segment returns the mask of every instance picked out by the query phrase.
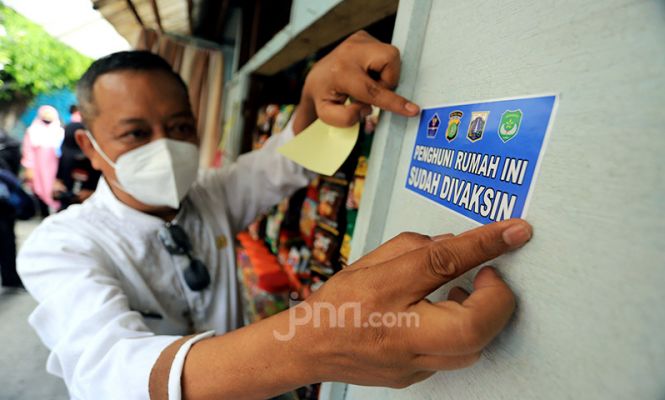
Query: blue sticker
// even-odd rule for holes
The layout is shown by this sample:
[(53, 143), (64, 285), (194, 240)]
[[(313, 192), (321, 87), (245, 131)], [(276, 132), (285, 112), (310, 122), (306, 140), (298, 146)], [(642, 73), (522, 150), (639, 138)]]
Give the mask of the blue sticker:
[[(524, 217), (542, 156), (558, 97), (553, 95), (509, 99), (423, 109), (406, 182), (406, 188), (462, 215), (484, 224), (513, 218)], [(449, 117), (445, 135), (436, 135), (440, 122), (440, 116)]]

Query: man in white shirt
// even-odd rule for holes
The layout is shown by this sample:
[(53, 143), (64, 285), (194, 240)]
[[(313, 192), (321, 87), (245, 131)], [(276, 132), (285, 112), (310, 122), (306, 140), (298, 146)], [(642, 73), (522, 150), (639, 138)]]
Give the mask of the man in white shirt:
[[(465, 367), (477, 360), (483, 347), (505, 326), (514, 308), (514, 295), (493, 269), (485, 268), (476, 276), (473, 295), (458, 288), (451, 291), (449, 301), (433, 304), (423, 298), (446, 282), (484, 262), (523, 245), (532, 235), (528, 223), (517, 220), (485, 226), (456, 237), (448, 234), (432, 238), (414, 233), (400, 235), (340, 272), (311, 297), (291, 310), (241, 329), (236, 271), (231, 239), (260, 213), (308, 182), (308, 173), (274, 151), (318, 117), (329, 123), (349, 126), (373, 104), (408, 117), (418, 115), (418, 107), (392, 92), (399, 79), (399, 51), (359, 31), (315, 65), (306, 80), (297, 113), (285, 132), (269, 141), (261, 150), (241, 156), (235, 164), (197, 174), (198, 138), (185, 84), (161, 58), (144, 52), (117, 53), (96, 61), (81, 79), (77, 95), (88, 132), (77, 132), (77, 142), (104, 178), (91, 199), (46, 220), (26, 242), (19, 257), (19, 271), (27, 289), (40, 304), (28, 319), (50, 351), (46, 370), (63, 378), (73, 399), (133, 399), (266, 398), (312, 382), (331, 381), (402, 387), (424, 379), (436, 371)], [(362, 306), (360, 317), (408, 312), (418, 316), (418, 325), (404, 327), (354, 326), (351, 312), (346, 324), (313, 323), (305, 314), (321, 304), (339, 309), (353, 303)], [(357, 101), (350, 105), (343, 104), (349, 95)], [(370, 70), (380, 78), (370, 79)]]

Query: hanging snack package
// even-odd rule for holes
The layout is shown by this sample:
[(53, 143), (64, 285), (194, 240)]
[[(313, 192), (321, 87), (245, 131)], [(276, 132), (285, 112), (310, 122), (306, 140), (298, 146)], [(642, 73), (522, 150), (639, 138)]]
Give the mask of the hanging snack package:
[(352, 236), (347, 233), (345, 233), (340, 250), (340, 262), (343, 268), (347, 266), (348, 265), (348, 261), (351, 250), (351, 246)]
[(348, 209), (355, 209), (359, 208), (364, 188), (365, 179), (367, 175), (369, 157), (373, 136), (372, 134), (376, 125), (376, 122), (370, 122), (378, 119), (378, 115), (373, 114), (366, 117), (366, 121), (360, 149), (360, 153), (354, 173), (354, 177), (349, 189), (349, 193), (346, 205)]
[(362, 196), (364, 190), (365, 178), (364, 176), (356, 175), (350, 185), (345, 205), (347, 210), (356, 209), (356, 211), (359, 207)]
[(358, 209), (359, 207), (362, 196), (364, 190), (365, 178), (364, 176), (356, 176), (350, 188), (348, 197), (347, 202), (347, 208), (352, 209)]
[(296, 268), (296, 272), (300, 275), (299, 276), (307, 278), (310, 274), (308, 268), (311, 257), (311, 252), (310, 248), (306, 246), (302, 246), (300, 249), (300, 261)]
[(367, 174), (368, 164), (368, 156), (366, 155), (360, 155), (358, 159), (358, 161), (354, 174), (357, 178), (359, 176), (364, 178)]
[(292, 268), (290, 269), (297, 273), (297, 269), (300, 264), (301, 260), (301, 254), (300, 250), (297, 246), (293, 246), (289, 250), (285, 261), (283, 265), (288, 268)]
[(255, 220), (249, 225), (247, 230), (252, 239), (257, 240), (261, 239), (264, 232), (261, 232), (261, 228), (263, 220), (266, 216), (261, 216)]
[(279, 111), (279, 106), (276, 104), (270, 104), (265, 107), (265, 119), (260, 129), (264, 132), (271, 136), (275, 120)]
[(288, 231), (283, 229), (280, 233), (279, 238), (278, 252), (277, 254), (279, 263), (282, 265), (286, 265), (290, 252), (293, 247), (297, 247), (302, 244), (302, 240), (300, 236), (299, 232)]
[(252, 150), (260, 149), (270, 136), (270, 131), (271, 123), (269, 118), (266, 112), (266, 107), (260, 107), (257, 112), (256, 126), (253, 133), (252, 138)]
[(287, 125), (292, 115), (296, 105), (290, 104), (287, 105), (282, 105), (279, 111), (276, 116), (272, 129), (272, 133), (273, 135), (281, 133)]
[[(310, 269), (313, 277), (317, 277), (319, 281), (324, 281), (330, 278), (336, 271), (331, 267), (326, 266), (315, 261), (310, 262)], [(314, 291), (313, 287), (311, 290)]]
[(326, 224), (335, 229), (338, 229), (338, 224), (340, 217), (340, 212), (342, 209), (346, 195), (344, 187), (328, 181), (324, 181), (321, 186), (319, 196), (318, 215), (322, 218), (321, 222)]
[(334, 234), (318, 226), (315, 230), (313, 247), (312, 252), (312, 259), (323, 266), (329, 267), (333, 268), (333, 263), (336, 258), (335, 256), (337, 253), (340, 245), (339, 240)]
[(274, 211), (268, 215), (266, 222), (266, 233), (265, 238), (268, 245), (273, 254), (277, 254), (279, 243), (279, 236), (282, 222), (284, 218), (285, 212), (288, 208), (289, 200), (286, 199), (280, 202)]
[(346, 231), (344, 235), (340, 250), (340, 261), (343, 267), (347, 265), (351, 250), (351, 243), (355, 227), (355, 223), (357, 218), (358, 210), (354, 209), (348, 209), (347, 212), (347, 218)]
[(318, 201), (318, 191), (319, 179), (317, 178), (311, 182), (307, 189), (306, 197), (302, 205), (299, 224), (299, 229), (303, 240), (308, 247), (312, 248), (313, 242), (314, 230), (316, 226)]
[[(279, 232), (279, 226), (283, 217), (279, 212), (279, 211), (276, 207), (266, 216), (265, 235), (265, 241), (269, 249), (275, 254), (277, 250), (277, 243)], [(274, 250), (272, 249), (274, 244)]]
[(313, 245), (314, 235), (314, 230), (316, 226), (316, 216), (317, 202), (309, 198), (306, 198), (301, 211), (300, 228), (301, 235), (303, 239), (307, 246), (311, 247)]

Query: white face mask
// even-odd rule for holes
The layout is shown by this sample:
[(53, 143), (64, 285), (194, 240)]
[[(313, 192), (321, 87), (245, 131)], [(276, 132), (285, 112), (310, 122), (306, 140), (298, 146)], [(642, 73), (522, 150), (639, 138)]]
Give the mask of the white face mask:
[(198, 170), (199, 152), (197, 145), (186, 142), (169, 139), (159, 139), (120, 155), (115, 163), (103, 152), (90, 132), (86, 132), (93, 146), (106, 162), (114, 168), (118, 182), (112, 182), (120, 189), (129, 194), (142, 203), (153, 206), (168, 206), (174, 208), (178, 208), (181, 202), (196, 179)]

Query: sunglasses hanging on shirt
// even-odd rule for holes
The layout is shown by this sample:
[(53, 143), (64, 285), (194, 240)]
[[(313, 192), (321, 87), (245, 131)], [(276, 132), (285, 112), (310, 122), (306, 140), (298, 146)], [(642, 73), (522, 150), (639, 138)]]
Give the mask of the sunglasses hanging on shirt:
[(200, 291), (206, 289), (210, 284), (210, 275), (206, 266), (203, 262), (192, 255), (192, 247), (191, 242), (187, 234), (181, 226), (173, 223), (167, 223), (159, 232), (159, 237), (162, 243), (171, 255), (185, 255), (189, 260), (189, 265), (184, 272), (184, 279), (189, 288), (194, 291)]

